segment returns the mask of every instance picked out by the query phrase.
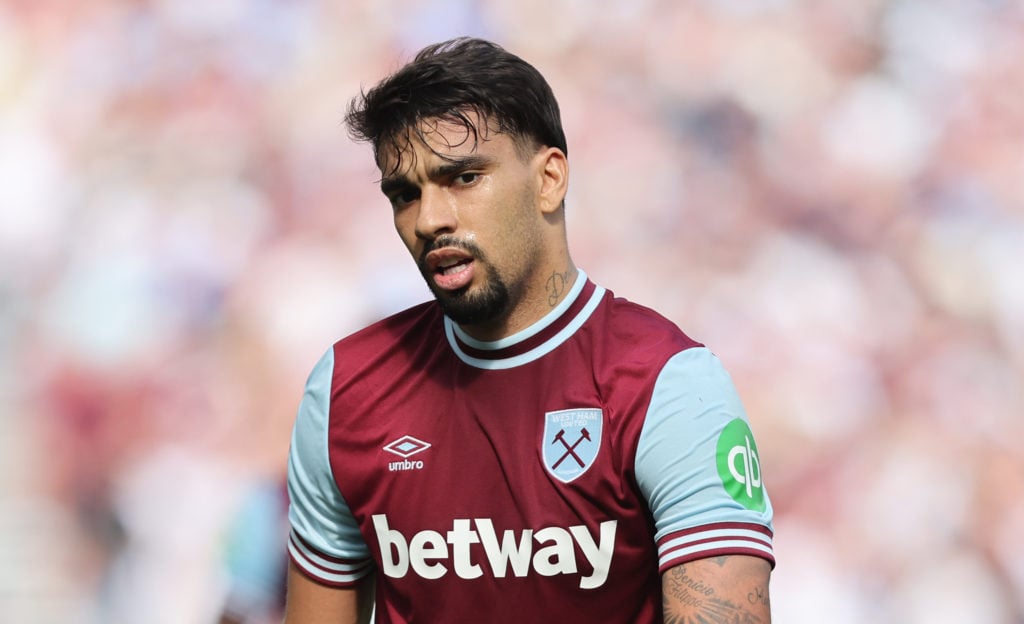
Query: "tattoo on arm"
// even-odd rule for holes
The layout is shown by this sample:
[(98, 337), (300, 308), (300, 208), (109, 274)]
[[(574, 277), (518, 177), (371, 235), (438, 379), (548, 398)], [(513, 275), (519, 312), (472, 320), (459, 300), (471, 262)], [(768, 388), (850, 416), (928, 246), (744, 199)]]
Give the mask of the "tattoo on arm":
[(562, 273), (553, 272), (546, 282), (545, 288), (549, 295), (548, 300), (550, 306), (554, 307), (558, 302), (565, 290), (571, 273), (567, 271)]
[[(664, 585), (663, 607), (665, 624), (760, 624), (762, 619), (748, 611), (744, 606), (717, 595), (715, 589), (688, 575), (684, 566), (679, 566), (668, 571), (669, 577)], [(762, 603), (768, 605), (766, 588), (754, 587), (747, 597), (751, 604)]]
[(766, 588), (759, 586), (755, 586), (747, 596), (748, 601), (752, 604), (761, 604), (770, 609), (770, 598)]

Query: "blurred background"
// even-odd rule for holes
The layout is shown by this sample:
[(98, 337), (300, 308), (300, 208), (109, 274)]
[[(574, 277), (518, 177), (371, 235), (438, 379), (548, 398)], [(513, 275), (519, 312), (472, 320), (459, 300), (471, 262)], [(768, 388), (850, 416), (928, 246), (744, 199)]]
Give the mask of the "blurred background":
[(449, 0), (441, 3), (404, 0), (5, 0), (0, 5), (0, 623), (270, 623), (278, 618), (283, 539), (281, 482), (290, 429), (306, 375), (323, 351), (340, 336), (429, 296), (394, 232), (368, 147), (350, 142), (341, 121), (349, 99), (432, 42), (465, 33), (491, 38), (536, 65), (548, 77), (562, 105), (572, 171), (568, 208), (573, 256), (597, 283), (662, 312), (718, 353), (732, 373), (750, 413), (777, 515), (773, 610), (777, 623), (1024, 622), (1024, 66), (1024, 6), (1014, 0)]

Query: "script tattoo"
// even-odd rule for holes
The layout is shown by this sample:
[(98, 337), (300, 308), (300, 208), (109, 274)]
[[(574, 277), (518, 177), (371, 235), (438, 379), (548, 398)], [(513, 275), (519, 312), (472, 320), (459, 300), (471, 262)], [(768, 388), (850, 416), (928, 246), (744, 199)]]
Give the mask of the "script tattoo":
[[(668, 624), (760, 624), (762, 620), (739, 605), (716, 595), (715, 589), (688, 575), (684, 566), (678, 566), (666, 572), (667, 581), (663, 598), (664, 621)], [(755, 590), (754, 596), (762, 596), (764, 592)]]
[(545, 288), (549, 295), (548, 301), (550, 306), (554, 307), (558, 302), (566, 288), (570, 273), (567, 271), (563, 273), (554, 272), (547, 280)]
[(770, 608), (770, 598), (766, 589), (759, 586), (753, 589), (747, 596), (748, 600), (751, 604), (761, 604)]

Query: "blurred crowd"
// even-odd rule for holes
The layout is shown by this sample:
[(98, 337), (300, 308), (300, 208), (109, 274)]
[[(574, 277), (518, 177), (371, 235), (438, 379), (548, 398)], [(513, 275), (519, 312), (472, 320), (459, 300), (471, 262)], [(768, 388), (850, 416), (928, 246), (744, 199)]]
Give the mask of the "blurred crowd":
[(72, 624), (270, 622), (278, 618), (283, 539), (281, 481), (291, 425), (308, 370), (335, 338), (429, 296), (393, 230), (368, 147), (350, 142), (341, 120), (349, 99), (431, 42), (462, 34), (489, 37), (538, 66), (562, 103), (572, 175), (567, 203), (573, 256), (594, 280), (626, 298), (654, 307), (715, 351), (731, 371), (753, 421), (776, 518), (775, 619), (782, 623), (1024, 622), (1024, 161), (1024, 5), (1013, 0), (600, 0), (329, 1), (325, 0), (5, 0), (0, 15), (0, 622)]

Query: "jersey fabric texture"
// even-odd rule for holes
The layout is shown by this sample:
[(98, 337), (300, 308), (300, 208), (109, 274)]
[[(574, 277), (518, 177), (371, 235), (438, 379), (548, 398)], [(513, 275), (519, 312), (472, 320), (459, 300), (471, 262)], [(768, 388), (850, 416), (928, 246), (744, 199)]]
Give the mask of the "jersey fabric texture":
[(343, 339), (329, 350), (311, 372), (294, 428), (289, 459), (290, 555), (297, 568), (319, 583), (345, 588), (376, 571), (376, 622), (662, 622), (660, 572), (687, 561), (726, 554), (752, 555), (773, 562), (771, 512), (746, 416), (730, 378), (714, 355), (655, 312), (614, 296), (580, 273), (570, 293), (551, 313), (526, 330), (496, 342), (476, 342), (442, 314), (436, 301), (415, 306)]

